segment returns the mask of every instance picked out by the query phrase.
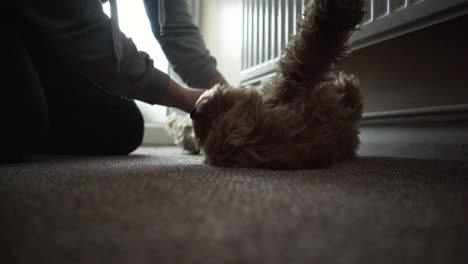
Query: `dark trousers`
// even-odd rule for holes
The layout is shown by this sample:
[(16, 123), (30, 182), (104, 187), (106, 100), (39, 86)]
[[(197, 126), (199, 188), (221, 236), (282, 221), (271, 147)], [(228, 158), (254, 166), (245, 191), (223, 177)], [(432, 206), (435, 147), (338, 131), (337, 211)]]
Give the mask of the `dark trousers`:
[(144, 123), (141, 113), (133, 101), (109, 93), (87, 78), (74, 70), (72, 66), (62, 62), (59, 57), (43, 43), (35, 41), (35, 33), (14, 17), (14, 12), (2, 14), (6, 9), (0, 11), (0, 21), (0, 49), (1, 55), (0, 64), (3, 64), (0, 71), (0, 161), (17, 161), (24, 153), (41, 152), (60, 154), (101, 155), (115, 155), (128, 154), (140, 145), (143, 137)]

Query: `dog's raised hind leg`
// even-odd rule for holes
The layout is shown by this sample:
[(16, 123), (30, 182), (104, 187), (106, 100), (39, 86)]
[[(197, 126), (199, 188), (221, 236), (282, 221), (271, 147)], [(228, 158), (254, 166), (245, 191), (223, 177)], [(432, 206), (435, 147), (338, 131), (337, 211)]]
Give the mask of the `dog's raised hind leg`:
[(278, 91), (278, 96), (284, 100), (301, 96), (303, 87), (313, 87), (325, 79), (327, 74), (336, 63), (346, 56), (348, 49), (347, 41), (358, 25), (361, 21), (364, 15), (363, 6), (364, 0), (312, 0), (305, 10), (305, 17), (298, 22), (298, 32), (293, 38), (285, 49), (278, 65), (278, 72), (281, 76), (280, 80), (287, 82), (305, 83), (308, 85), (278, 85), (282, 88)]

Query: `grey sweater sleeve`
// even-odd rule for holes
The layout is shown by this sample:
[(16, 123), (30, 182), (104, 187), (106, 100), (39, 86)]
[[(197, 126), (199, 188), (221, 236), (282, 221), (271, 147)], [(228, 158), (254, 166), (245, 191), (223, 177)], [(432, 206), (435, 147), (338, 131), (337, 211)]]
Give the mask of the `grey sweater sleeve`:
[(220, 74), (217, 69), (215, 57), (211, 56), (204, 42), (198, 27), (194, 24), (193, 19), (189, 12), (186, 0), (165, 0), (165, 6), (166, 22), (164, 28), (164, 35), (160, 34), (158, 10), (158, 0), (144, 0), (147, 14), (150, 20), (153, 32), (161, 46), (171, 65), (185, 83), (194, 88), (201, 87), (207, 88), (209, 80), (216, 75)]
[(35, 31), (39, 33), (40, 37), (37, 41), (42, 41), (57, 53), (61, 60), (69, 64), (88, 78), (110, 92), (122, 96), (134, 99), (138, 99), (153, 104), (157, 98), (165, 94), (169, 84), (169, 76), (153, 67), (153, 62), (146, 53), (138, 51), (133, 42), (122, 34), (123, 55), (119, 71), (114, 51), (110, 19), (103, 13), (102, 6), (98, 0), (15, 0), (16, 4), (20, 13)]

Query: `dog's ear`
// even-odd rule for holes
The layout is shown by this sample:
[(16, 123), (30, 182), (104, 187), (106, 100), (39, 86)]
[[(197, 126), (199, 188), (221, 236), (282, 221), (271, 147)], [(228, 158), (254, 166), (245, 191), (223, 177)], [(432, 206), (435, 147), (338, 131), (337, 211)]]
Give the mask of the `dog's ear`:
[(236, 98), (233, 94), (235, 93), (235, 89), (227, 85), (216, 85), (216, 86), (204, 93), (197, 103), (195, 108), (192, 110), (191, 115), (192, 119), (210, 119), (214, 119), (221, 114), (225, 113), (228, 110), (234, 105)]
[(216, 85), (201, 96), (197, 102), (195, 108), (191, 111), (190, 116), (193, 122), (194, 130), (200, 144), (202, 145), (209, 134), (213, 123), (227, 112), (234, 104), (237, 99), (233, 94), (235, 89), (226, 85)]

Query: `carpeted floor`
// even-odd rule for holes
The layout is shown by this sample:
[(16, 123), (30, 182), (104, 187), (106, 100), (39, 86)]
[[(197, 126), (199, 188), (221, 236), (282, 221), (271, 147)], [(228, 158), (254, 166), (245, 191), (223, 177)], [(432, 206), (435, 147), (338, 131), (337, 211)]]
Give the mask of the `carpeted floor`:
[(304, 171), (276, 171), (245, 169), (216, 168), (201, 164), (201, 158), (182, 154), (178, 148), (145, 148), (128, 157), (31, 157), (21, 164), (0, 165), (0, 263), (468, 263), (468, 209), (468, 161), (442, 161), (372, 158), (368, 157), (336, 165), (330, 168)]

